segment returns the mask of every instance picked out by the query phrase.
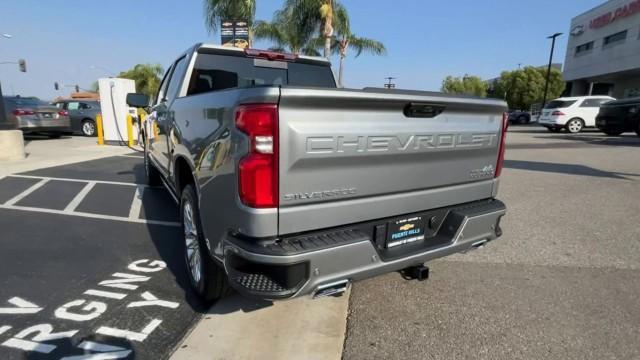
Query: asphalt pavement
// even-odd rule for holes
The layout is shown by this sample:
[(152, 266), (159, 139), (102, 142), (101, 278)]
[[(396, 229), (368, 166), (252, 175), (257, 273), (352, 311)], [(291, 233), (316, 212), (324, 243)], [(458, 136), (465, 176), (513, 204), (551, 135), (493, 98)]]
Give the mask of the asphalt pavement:
[(640, 211), (640, 139), (631, 133), (618, 137), (609, 137), (593, 130), (578, 134), (552, 134), (536, 126), (514, 127), (509, 131), (505, 167), (501, 180), (499, 198), (507, 204), (508, 212), (502, 223), (504, 236), (482, 249), (465, 255), (460, 254), (430, 263), (430, 279), (423, 282), (404, 280), (395, 273), (353, 284), (343, 359), (640, 359), (640, 237), (639, 217)]
[(191, 292), (181, 263), (178, 220), (177, 207), (163, 188), (150, 188), (143, 184), (142, 158), (134, 153), (4, 176), (0, 181), (0, 329), (0, 359), (57, 359), (75, 356), (87, 356), (76, 358), (121, 358), (162, 359), (167, 357), (204, 311)]

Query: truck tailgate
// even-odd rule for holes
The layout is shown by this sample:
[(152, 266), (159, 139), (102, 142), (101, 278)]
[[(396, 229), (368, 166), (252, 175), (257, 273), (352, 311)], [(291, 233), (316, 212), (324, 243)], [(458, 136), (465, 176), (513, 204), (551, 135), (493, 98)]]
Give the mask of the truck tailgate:
[(317, 228), (324, 228), (413, 212), (491, 197), (495, 182), (494, 175), (499, 148), (502, 116), (507, 104), (499, 100), (448, 96), (444, 94), (414, 91), (354, 90), (332, 90), (282, 87), (279, 103), (279, 190), (280, 194), (279, 233), (284, 234)]

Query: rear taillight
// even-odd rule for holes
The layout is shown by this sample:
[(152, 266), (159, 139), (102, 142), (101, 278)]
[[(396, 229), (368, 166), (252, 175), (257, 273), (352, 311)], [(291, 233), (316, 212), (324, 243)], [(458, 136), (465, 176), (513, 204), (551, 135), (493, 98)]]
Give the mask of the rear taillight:
[(554, 116), (564, 116), (565, 114), (561, 111), (555, 110), (557, 111), (553, 111), (551, 115)]
[(502, 123), (499, 147), (498, 157), (495, 174), (496, 178), (500, 176), (503, 167), (506, 143), (506, 136), (508, 128), (509, 121), (508, 120), (508, 113), (503, 113)]
[(238, 168), (239, 186), (239, 197), (243, 204), (255, 208), (262, 208), (277, 207), (279, 194), (278, 187), (278, 109), (276, 104), (251, 104), (238, 106), (235, 117), (236, 128), (249, 136), (249, 153), (240, 160)]
[(69, 114), (67, 110), (62, 110), (58, 111), (58, 114), (61, 116), (68, 116), (68, 114)]
[(19, 109), (15, 109), (12, 113), (16, 116), (33, 115), (35, 114), (35, 111), (30, 109), (23, 109), (17, 108)]

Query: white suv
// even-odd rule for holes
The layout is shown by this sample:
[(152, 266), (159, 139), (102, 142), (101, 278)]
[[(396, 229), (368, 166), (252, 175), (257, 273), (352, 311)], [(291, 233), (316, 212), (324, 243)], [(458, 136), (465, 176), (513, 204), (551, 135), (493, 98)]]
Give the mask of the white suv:
[(545, 127), (550, 131), (557, 132), (564, 128), (571, 133), (578, 133), (585, 127), (595, 127), (595, 119), (599, 111), (600, 106), (605, 103), (616, 99), (606, 96), (583, 96), (579, 97), (565, 97), (556, 99), (549, 102), (544, 108), (539, 119), (539, 124)]

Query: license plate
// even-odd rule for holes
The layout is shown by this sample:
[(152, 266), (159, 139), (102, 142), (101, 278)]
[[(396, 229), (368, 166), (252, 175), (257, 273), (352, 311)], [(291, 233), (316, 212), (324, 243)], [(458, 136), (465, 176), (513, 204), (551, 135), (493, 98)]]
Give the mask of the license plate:
[(52, 118), (52, 113), (42, 113), (42, 117), (45, 118)]
[(425, 240), (425, 234), (424, 230), (425, 226), (425, 220), (420, 216), (414, 216), (416, 217), (404, 218), (395, 220), (388, 223), (388, 231), (386, 247), (389, 248), (405, 244), (421, 241)]

